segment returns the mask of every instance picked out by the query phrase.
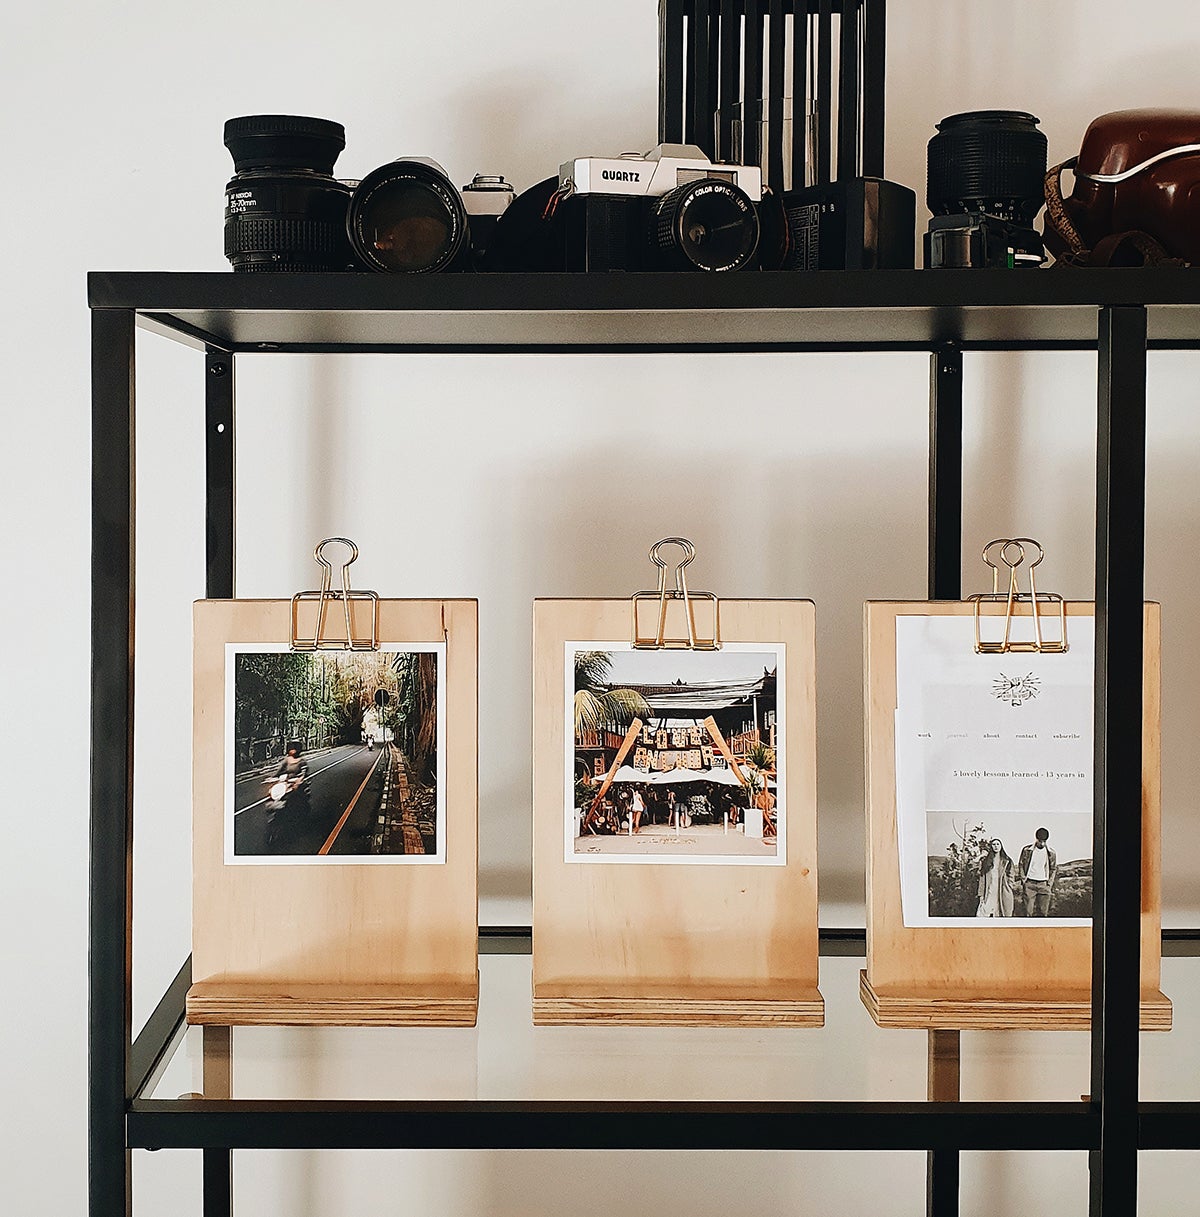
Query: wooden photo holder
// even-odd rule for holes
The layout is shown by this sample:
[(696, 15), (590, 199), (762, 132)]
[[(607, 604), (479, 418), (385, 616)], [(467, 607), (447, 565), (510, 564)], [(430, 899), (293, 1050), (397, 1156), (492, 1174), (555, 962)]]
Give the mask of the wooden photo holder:
[(534, 844), (533, 1007), (535, 1024), (822, 1026), (825, 1008), (818, 987), (815, 708), (815, 613), (811, 601), (720, 601), (723, 640), (785, 644), (786, 865), (569, 863), (565, 857), (565, 643), (595, 641), (598, 649), (630, 638), (630, 599), (616, 600), (537, 600), (534, 612)]
[[(993, 1029), (1077, 1030), (1090, 1026), (1092, 933), (1089, 927), (905, 927), (902, 913), (895, 783), (896, 619), (901, 616), (972, 616), (975, 606), (966, 602), (868, 602), (865, 609), (865, 662), (868, 867), (866, 968), (860, 975), (860, 997), (879, 1026), (940, 1030)], [(1143, 838), (1141, 938), (1142, 1030), (1170, 1030), (1172, 1005), (1160, 990), (1161, 920), (1160, 833), (1160, 613), (1158, 604), (1145, 605), (1143, 756)], [(1066, 619), (1093, 616), (1092, 603), (1067, 602)], [(1003, 604), (982, 605), (982, 615), (1004, 617)]]
[[(225, 783), (226, 643), (286, 643), (293, 625), (289, 600), (198, 601), (194, 609), (193, 922), (193, 983), (187, 998), (187, 1022), (212, 1026), (259, 1025), (475, 1025), (478, 1000), (477, 917), (477, 602), (473, 600), (381, 600), (377, 605), (381, 643), (445, 643), (445, 770), (437, 775), (445, 790), (444, 863), (334, 864), (227, 864), (225, 857)], [(341, 613), (331, 614), (325, 628), (332, 633), (341, 627)], [(371, 607), (354, 604), (355, 627)]]

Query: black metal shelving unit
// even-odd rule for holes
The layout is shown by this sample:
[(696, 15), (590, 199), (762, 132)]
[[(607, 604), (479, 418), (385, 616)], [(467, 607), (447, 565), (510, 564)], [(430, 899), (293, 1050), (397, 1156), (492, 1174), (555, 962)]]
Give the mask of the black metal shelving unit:
[[(92, 273), (93, 540), (90, 981), (90, 1217), (120, 1217), (131, 1212), (131, 1150), (176, 1147), (204, 1150), (205, 1215), (230, 1214), (230, 1150), (259, 1148), (590, 1148), (921, 1149), (930, 1151), (929, 1213), (944, 1217), (958, 1211), (958, 1152), (989, 1149), (1089, 1150), (1092, 1217), (1132, 1217), (1136, 1212), (1139, 1149), (1200, 1149), (1200, 1103), (1139, 1103), (1138, 1076), (1141, 711), (1147, 350), (1200, 348), (1200, 273), (1179, 269), (1050, 272), (920, 271), (737, 275), (473, 276), (266, 275), (215, 273)], [(1096, 755), (1092, 1079), (1090, 1098), (1079, 1102), (816, 1102), (700, 1103), (159, 1100), (146, 1095), (180, 1028), (191, 963), (186, 961), (137, 1038), (131, 1028), (132, 894), (135, 325), (202, 350), (206, 391), (206, 595), (234, 595), (234, 374), (237, 354), (265, 352), (687, 352), (925, 351), (930, 353), (929, 595), (946, 599), (960, 596), (962, 479), (962, 366), (970, 350), (1097, 350), (1096, 645)], [(527, 951), (528, 927), (481, 931), (481, 951)], [(824, 930), (822, 952), (861, 951), (861, 931)], [(1197, 934), (1164, 935), (1172, 954), (1195, 950)]]

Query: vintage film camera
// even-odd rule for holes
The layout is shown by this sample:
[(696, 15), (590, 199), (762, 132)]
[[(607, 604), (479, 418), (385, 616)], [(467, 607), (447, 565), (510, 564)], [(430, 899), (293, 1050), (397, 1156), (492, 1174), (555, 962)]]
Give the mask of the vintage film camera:
[(496, 224), (514, 197), (512, 188), (500, 176), (478, 175), (459, 192), (440, 165), (428, 158), (414, 157), (390, 162), (369, 173), (356, 187), (349, 201), (347, 227), (353, 252), (367, 269), (396, 273), (413, 273), (481, 269)]
[(713, 163), (697, 146), (663, 143), (644, 155), (626, 154), (617, 158), (578, 158), (561, 165), (552, 211), (553, 224), (562, 243), (562, 269), (573, 271), (700, 270), (713, 272), (734, 271), (754, 266), (760, 233), (758, 206), (762, 199), (761, 171), (758, 167)]

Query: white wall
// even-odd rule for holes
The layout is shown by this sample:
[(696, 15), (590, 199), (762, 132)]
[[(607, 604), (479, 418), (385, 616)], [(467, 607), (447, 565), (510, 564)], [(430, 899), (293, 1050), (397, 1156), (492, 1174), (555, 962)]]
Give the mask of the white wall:
[[(0, 1156), (10, 1212), (64, 1214), (84, 1211), (89, 428), (86, 269), (222, 269), (221, 194), (232, 167), (220, 137), (227, 116), (264, 111), (328, 115), (348, 128), (339, 172), (354, 176), (404, 151), (436, 155), (457, 179), (494, 169), (525, 187), (568, 158), (654, 142), (657, 28), (651, 0), (509, 3), (181, 4), (130, 2), (30, 6), (4, 17), (0, 64), (4, 134), (4, 506), (13, 539), (5, 611), (6, 840), (0, 894), (4, 981)], [(646, 542), (681, 531), (701, 545), (695, 581), (732, 595), (811, 595), (819, 605), (821, 865), (827, 924), (862, 916), (859, 606), (864, 597), (919, 596), (924, 588), (925, 356), (777, 357), (243, 359), (239, 366), (239, 592), (278, 596), (306, 583), (313, 539), (344, 532), (362, 544), (361, 583), (393, 595), (479, 595), (482, 651), (481, 858), (485, 918), (524, 920), (528, 893), (529, 601), (535, 595), (619, 594), (643, 583)], [(527, 1214), (917, 1211), (921, 1155), (673, 1155), (241, 1155), (238, 1182), (242, 1212), (319, 1215), (368, 1211)], [(912, 0), (890, 6), (888, 172), (923, 192), (925, 144), (937, 118), (970, 107), (1027, 107), (1042, 117), (1053, 161), (1073, 154), (1090, 117), (1121, 106), (1193, 104), (1200, 16), (1191, 1)], [(202, 590), (201, 371), (194, 352), (139, 337), (139, 684), (136, 993), (143, 1016), (187, 949), (190, 603)], [(977, 584), (977, 545), (1010, 529), (1045, 540), (1048, 582), (1077, 597), (1090, 590), (1093, 537), (1094, 357), (1072, 354), (967, 357), (967, 585)], [(1200, 904), (1196, 817), (1199, 623), (1192, 556), (1198, 549), (1196, 355), (1152, 357), (1148, 590), (1164, 607), (1165, 889), (1168, 921), (1192, 923)], [(768, 1086), (779, 1040), (657, 1033), (641, 1037), (534, 1033), (525, 1025), (523, 972), (485, 972), (486, 1029), (443, 1045), (456, 1062), (443, 1083), (489, 1095), (586, 1095), (649, 1075), (662, 1097), (738, 1092), (743, 1077)], [(872, 1030), (854, 995), (854, 968), (825, 967), (830, 1027), (786, 1042), (814, 1071), (787, 1074), (796, 1095), (920, 1097), (921, 1040)], [(238, 1042), (246, 1093), (365, 1093), (379, 1063), (424, 1056), (426, 1040), (266, 1032)], [(1086, 1086), (1086, 1046), (1079, 1037), (968, 1036), (969, 1096), (1073, 1098)], [(1024, 1213), (1033, 1179), (1046, 1208), (1083, 1212), (1087, 1171), (1081, 1155), (970, 1157), (965, 1184), (974, 1212)], [(1146, 1093), (1194, 1097), (1197, 983), (1184, 965), (1166, 972), (1182, 1029), (1147, 1048)], [(139, 1213), (198, 1213), (196, 1154), (139, 1155)], [(1197, 1174), (1189, 1156), (1144, 1162), (1145, 1212), (1190, 1213)], [(188, 1090), (194, 1050), (168, 1080)], [(412, 1075), (400, 1068), (387, 1093), (404, 1093)]]

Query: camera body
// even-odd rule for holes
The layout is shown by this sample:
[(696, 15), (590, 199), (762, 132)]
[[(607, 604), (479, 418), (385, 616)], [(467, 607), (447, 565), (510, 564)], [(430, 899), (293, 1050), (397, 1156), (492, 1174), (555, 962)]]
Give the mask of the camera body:
[(782, 199), (787, 231), (783, 270), (913, 269), (914, 261), (916, 194), (910, 189), (892, 181), (871, 177), (861, 177), (784, 192)]
[(616, 158), (577, 158), (561, 165), (554, 220), (560, 236), (565, 271), (629, 271), (662, 269), (739, 270), (753, 265), (759, 237), (758, 205), (762, 198), (761, 170), (755, 166), (713, 164), (697, 146), (663, 143), (643, 156), (629, 154)]
[(960, 214), (935, 216), (931, 218), (924, 239), (924, 261), (927, 268), (962, 268), (977, 267), (1007, 269), (1041, 266), (1045, 260), (1044, 244), (1040, 235), (1026, 223), (979, 212), (966, 212)]

